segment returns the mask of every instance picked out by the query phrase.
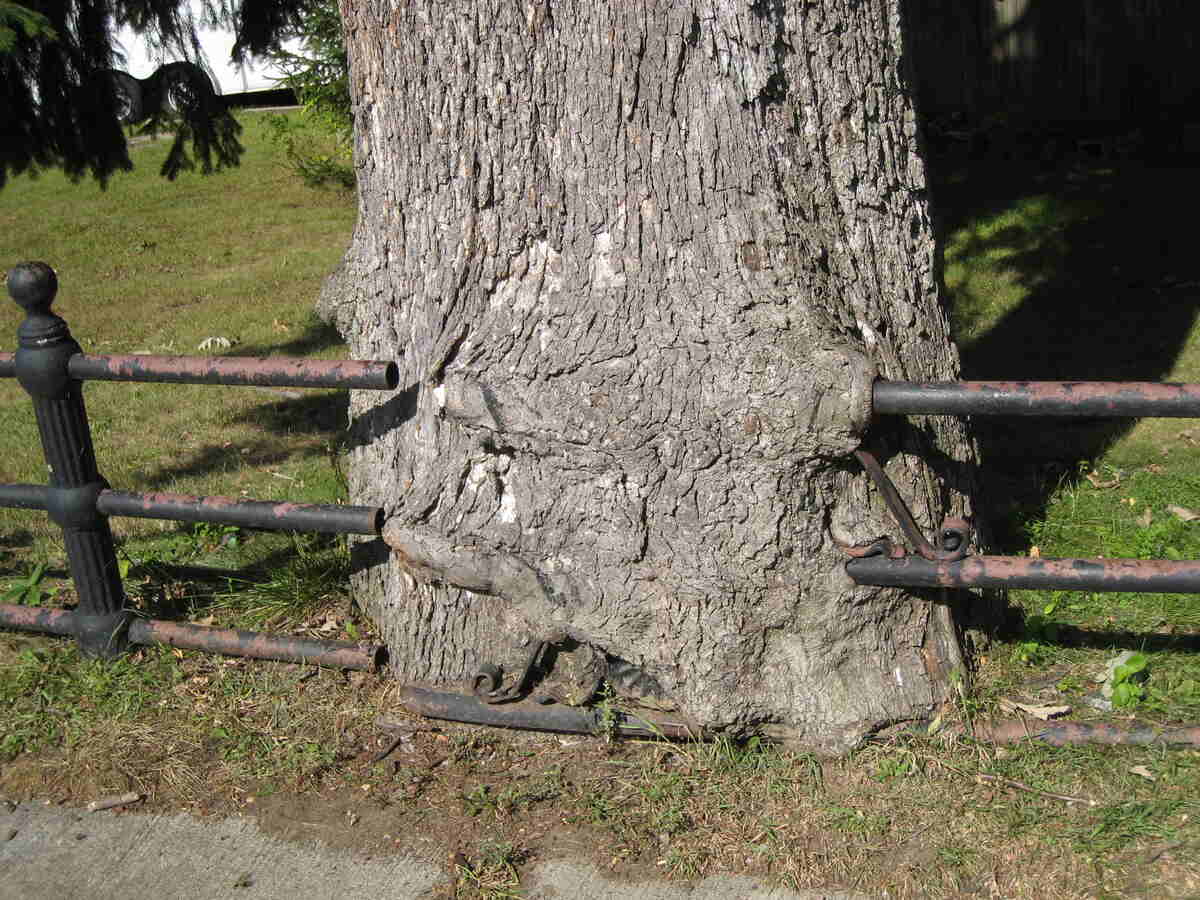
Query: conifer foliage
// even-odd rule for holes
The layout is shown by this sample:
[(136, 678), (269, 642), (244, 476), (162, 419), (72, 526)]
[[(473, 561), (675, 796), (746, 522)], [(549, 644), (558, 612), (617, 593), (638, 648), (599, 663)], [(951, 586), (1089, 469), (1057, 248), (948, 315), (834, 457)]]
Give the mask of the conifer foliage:
[[(120, 121), (122, 106), (112, 71), (123, 63), (113, 41), (116, 29), (128, 24), (154, 47), (167, 49), (203, 67), (196, 27), (202, 23), (221, 24), (237, 31), (236, 58), (272, 51), (299, 24), (301, 0), (200, 0), (203, 6), (181, 0), (0, 0), (0, 188), (11, 175), (57, 166), (74, 179), (89, 175), (104, 183), (113, 172), (131, 169), (126, 137)], [(238, 162), (242, 149), (238, 139), (240, 128), (205, 78), (196, 78), (185, 92), (190, 102), (164, 105), (151, 111), (142, 128), (148, 131), (174, 130), (175, 138), (161, 172), (172, 179), (181, 171), (197, 167), (205, 173)]]

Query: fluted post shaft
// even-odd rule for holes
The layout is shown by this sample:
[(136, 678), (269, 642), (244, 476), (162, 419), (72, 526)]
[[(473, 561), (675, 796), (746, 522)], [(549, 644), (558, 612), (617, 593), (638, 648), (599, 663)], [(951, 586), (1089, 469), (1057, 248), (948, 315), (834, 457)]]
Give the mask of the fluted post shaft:
[(15, 358), (16, 377), (32, 398), (49, 475), (47, 506), (50, 517), (62, 527), (70, 571), (79, 597), (76, 636), (84, 655), (108, 657), (119, 655), (127, 645), (128, 614), (108, 519), (96, 509), (99, 493), (107, 486), (98, 471), (82, 393), (82, 382), (69, 376), (68, 361), (80, 351), (65, 322), (50, 310), (58, 286), (54, 269), (42, 262), (20, 263), (10, 271), (7, 282), (10, 295), (28, 314), (18, 329), (18, 348)]

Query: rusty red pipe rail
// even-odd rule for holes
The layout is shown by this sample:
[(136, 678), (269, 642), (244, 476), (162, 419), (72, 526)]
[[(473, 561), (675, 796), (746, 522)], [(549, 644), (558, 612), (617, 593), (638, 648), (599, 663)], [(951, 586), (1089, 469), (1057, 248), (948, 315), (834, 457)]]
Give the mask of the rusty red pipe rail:
[(97, 508), (103, 515), (219, 523), (257, 529), (377, 535), (382, 525), (383, 510), (377, 507), (313, 504), (236, 499), (216, 496), (199, 497), (168, 493), (140, 493), (105, 490), (98, 495)]
[(164, 644), (184, 649), (193, 649), (229, 655), (288, 662), (309, 663), (328, 667), (376, 672), (382, 663), (384, 651), (382, 645), (368, 645), (231, 629), (218, 629), (184, 623), (147, 619), (134, 619), (129, 626), (129, 640), (136, 644)]
[(0, 626), (13, 630), (46, 633), (64, 636), (72, 636), (76, 634), (77, 626), (74, 613), (70, 611), (33, 606), (23, 606), (3, 604), (0, 608)]
[(1138, 382), (998, 381), (974, 381), (926, 383), (880, 380), (873, 385), (873, 410), (876, 414), (1048, 416), (1075, 417), (1200, 417), (1200, 384), (1173, 384)]
[(677, 721), (669, 721), (617, 712), (611, 722), (605, 724), (596, 709), (558, 705), (545, 706), (527, 703), (497, 705), (487, 704), (470, 695), (434, 691), (409, 685), (400, 691), (400, 702), (411, 711), (430, 718), (507, 728), (564, 733), (599, 734), (610, 728), (615, 735), (630, 737), (663, 737), (680, 740), (703, 740), (706, 736), (703, 731)]
[[(215, 496), (201, 497), (169, 493), (137, 493), (104, 489), (98, 493), (96, 507), (102, 515), (227, 524), (253, 529), (377, 535), (382, 526), (383, 508), (330, 504), (306, 504), (274, 501), (244, 500)], [(0, 484), (0, 507), (46, 510), (49, 494), (48, 486), (29, 484)]]
[(396, 362), (370, 361), (324, 361), (277, 357), (207, 357), (128, 355), (92, 356), (78, 353), (69, 360), (68, 371), (72, 378), (94, 380), (315, 388), (320, 387), (383, 390), (395, 389), (399, 381)]
[[(383, 662), (384, 649), (382, 645), (368, 645), (230, 629), (220, 629), (168, 621), (134, 618), (129, 623), (126, 637), (129, 643), (143, 645), (164, 644), (183, 649), (192, 649), (229, 655), (296, 663), (306, 663), (336, 668), (377, 672)], [(0, 626), (11, 629), (68, 636), (76, 635), (81, 627), (74, 611), (0, 604)]]
[[(281, 357), (206, 357), (139, 355), (90, 355), (78, 353), (68, 359), (68, 373), (74, 379), (89, 380), (312, 388), (349, 388), (391, 391), (398, 385), (399, 375), (396, 363), (389, 361), (326, 361)], [(16, 377), (15, 354), (0, 352), (0, 377)]]
[(895, 559), (879, 556), (850, 559), (845, 570), (856, 583), (863, 585), (928, 588), (1003, 587), (1013, 589), (1046, 589), (1152, 593), (1200, 593), (1200, 560), (1180, 561), (1120, 559), (1070, 559), (1011, 557), (980, 555), (954, 561), (933, 561), (914, 556)]

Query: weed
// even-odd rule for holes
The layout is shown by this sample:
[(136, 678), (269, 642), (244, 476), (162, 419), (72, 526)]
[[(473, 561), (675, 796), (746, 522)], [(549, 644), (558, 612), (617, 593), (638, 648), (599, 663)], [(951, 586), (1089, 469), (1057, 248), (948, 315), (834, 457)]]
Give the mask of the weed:
[(826, 818), (831, 828), (844, 834), (859, 837), (867, 837), (880, 833), (888, 824), (888, 820), (885, 816), (846, 806), (835, 805), (826, 808)]
[(4, 603), (33, 606), (42, 605), (57, 596), (58, 587), (47, 588), (42, 584), (46, 566), (40, 562), (29, 575), (12, 583), (0, 597)]
[(209, 553), (224, 547), (237, 547), (241, 533), (241, 529), (233, 525), (203, 522), (194, 523), (191, 530), (192, 537), (196, 544), (197, 555)]
[(1176, 796), (1168, 796), (1146, 801), (1115, 803), (1099, 809), (1088, 823), (1067, 828), (1077, 852), (1097, 856), (1108, 851), (1125, 849), (1137, 838), (1172, 839), (1176, 831), (1166, 821), (1184, 805), (1182, 799)]
[(617, 725), (620, 719), (620, 712), (616, 695), (611, 686), (606, 683), (600, 689), (595, 707), (596, 736), (600, 737), (608, 743), (612, 742), (616, 735)]
[(1052, 618), (1058, 607), (1059, 598), (1055, 596), (1051, 601), (1043, 606), (1041, 614), (1029, 616), (1024, 621), (1024, 639), (1018, 643), (1014, 649), (1014, 660), (1025, 665), (1036, 666), (1045, 664), (1053, 658), (1053, 651), (1050, 646), (1059, 639), (1060, 624)]
[(351, 192), (357, 184), (352, 157), (353, 140), (349, 129), (326, 128), (318, 124), (302, 121), (294, 117), (273, 114), (266, 119), (272, 140), (286, 159), (288, 167), (310, 188), (330, 188)]
[(509, 842), (483, 841), (472, 858), (458, 863), (456, 869), (455, 897), (464, 896), (460, 891), (466, 891), (466, 896), (476, 897), (480, 900), (519, 900), (522, 896), (520, 889), (520, 878), (517, 867), (526, 861), (527, 855)]
[(469, 816), (477, 816), (489, 810), (498, 808), (489, 786), (481, 784), (462, 796), (462, 806)]
[(969, 847), (953, 845), (938, 848), (937, 857), (940, 864), (950, 867), (962, 867), (971, 863), (978, 855), (978, 851)]
[(920, 766), (915, 756), (903, 753), (895, 753), (882, 758), (877, 765), (874, 777), (876, 781), (887, 781), (892, 779), (912, 776), (920, 773)]
[(1112, 702), (1114, 707), (1123, 708), (1135, 705), (1145, 697), (1145, 688), (1142, 683), (1147, 675), (1146, 670), (1149, 663), (1148, 658), (1144, 653), (1134, 653), (1123, 663), (1114, 669), (1112, 679)]

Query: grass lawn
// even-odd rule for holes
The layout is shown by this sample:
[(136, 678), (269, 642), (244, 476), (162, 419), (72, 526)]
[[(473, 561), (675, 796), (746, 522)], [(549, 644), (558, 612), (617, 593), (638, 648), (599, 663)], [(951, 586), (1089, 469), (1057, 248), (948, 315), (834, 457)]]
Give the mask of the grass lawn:
[[(172, 184), (157, 175), (168, 141), (143, 144), (132, 149), (135, 171), (114, 175), (106, 190), (91, 181), (73, 184), (58, 172), (14, 179), (0, 197), (0, 260), (42, 259), (56, 267), (60, 285), (55, 307), (87, 352), (112, 353), (345, 356), (337, 333), (311, 312), (321, 283), (343, 254), (356, 214), (352, 195), (304, 188), (268, 137), (265, 114), (243, 114), (245, 155), (241, 166), (207, 178), (187, 172)], [(87, 408), (101, 472), (116, 489), (336, 503), (346, 499), (335, 452), (346, 417), (346, 392), (151, 384), (90, 382), (86, 389)], [(214, 583), (162, 585), (156, 565), (200, 562), (239, 568), (269, 565), (274, 573), (301, 570), (345, 573), (335, 543), (302, 539), (297, 557), (290, 537), (155, 520), (116, 518), (110, 521), (124, 557), (134, 566), (129, 592), (138, 600), (178, 610), (197, 588), (210, 605)], [(0, 482), (44, 482), (44, 465), (29, 400), (14, 379), (0, 380)], [(12, 576), (42, 564), (48, 576), (66, 576), (60, 536), (47, 517), (0, 509), (0, 574)], [(250, 620), (268, 619), (296, 580), (285, 575), (284, 591), (266, 587), (274, 599), (255, 609)], [(13, 336), (22, 312), (6, 298), (0, 305), (0, 329)], [(207, 338), (225, 338), (230, 348), (200, 351)], [(218, 605), (240, 594), (227, 578)], [(53, 592), (59, 582), (49, 577), (45, 589)]]
[[(839, 886), (893, 896), (1198, 896), (1200, 884), (1200, 750), (1145, 747), (989, 745), (969, 739), (971, 725), (1018, 703), (1071, 706), (1071, 720), (1171, 724), (1200, 721), (1200, 607), (1188, 596), (1016, 591), (1025, 622), (991, 646), (941, 730), (933, 735), (896, 732), (841, 760), (821, 760), (758, 741), (694, 745), (520, 736), (408, 719), (397, 746), (379, 712), (394, 709), (393, 685), (377, 678), (147, 647), (116, 663), (83, 661), (70, 643), (32, 635), (0, 633), (0, 796), (77, 803), (115, 792), (141, 791), (147, 807), (250, 814), (273, 833), (379, 853), (396, 849), (453, 855), (443, 896), (517, 897), (523, 863), (564, 851), (624, 874), (698, 878), (717, 871), (748, 872), (792, 888)], [(136, 149), (137, 172), (114, 178), (107, 192), (53, 175), (14, 181), (0, 196), (0, 260), (46, 259), (60, 272), (60, 311), (88, 351), (191, 353), (209, 336), (237, 341), (226, 353), (338, 356), (344, 348), (310, 313), (319, 285), (345, 248), (355, 216), (351, 197), (307, 189), (282, 165), (259, 117), (245, 113), (244, 166), (207, 180), (188, 175), (169, 185), (155, 176), (163, 144)], [(944, 177), (936, 185), (954, 326), (969, 377), (1200, 380), (1200, 264), (1185, 240), (1196, 189), (1188, 169), (1078, 167), (1049, 175), (996, 165)], [(1128, 423), (977, 423), (987, 463), (987, 506), (1001, 551), (1016, 554), (1200, 558), (1200, 442), (1200, 428), (1184, 419)], [(102, 471), (116, 488), (319, 501), (343, 500), (336, 454), (345, 401), (333, 391), (292, 396), (252, 389), (94, 383), (86, 391)], [(146, 611), (331, 637), (358, 637), (368, 629), (345, 594), (346, 556), (342, 543), (114, 518), (133, 600)], [(52, 603), (70, 599), (58, 537), (43, 515), (0, 510), (0, 588)], [(28, 398), (10, 381), (0, 383), (0, 481), (40, 481), (43, 468)], [(1123, 649), (1141, 653), (1114, 710), (1099, 710), (1097, 674)]]

